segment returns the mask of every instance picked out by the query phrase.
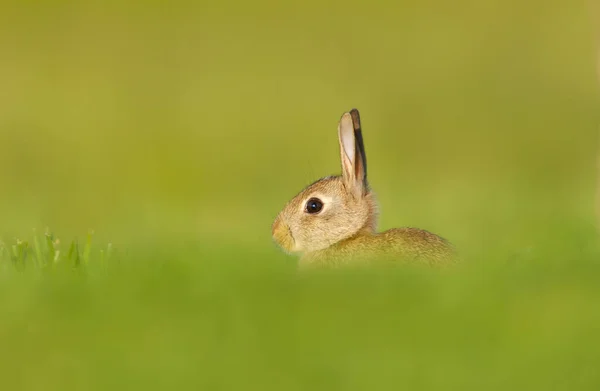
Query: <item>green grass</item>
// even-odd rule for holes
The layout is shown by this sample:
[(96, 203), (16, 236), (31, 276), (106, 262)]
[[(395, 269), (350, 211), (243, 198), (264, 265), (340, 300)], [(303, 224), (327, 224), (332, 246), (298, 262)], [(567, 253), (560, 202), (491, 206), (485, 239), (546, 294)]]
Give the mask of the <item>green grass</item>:
[[(25, 390), (186, 389), (342, 390), (429, 389), (599, 389), (599, 249), (595, 210), (598, 140), (598, 90), (594, 31), (586, 5), (567, 0), (497, 1), (411, 1), (277, 3), (268, 0), (223, 2), (107, 3), (54, 1), (2, 3), (0, 17), (0, 388)], [(409, 225), (428, 229), (452, 241), (464, 257), (460, 266), (445, 272), (414, 267), (296, 274), (295, 260), (275, 248), (269, 228), (279, 209), (307, 183), (340, 170), (335, 122), (351, 107), (360, 109), (371, 181), (381, 205), (380, 229)]]
[(600, 359), (600, 342), (596, 332), (600, 322), (599, 253), (594, 241), (581, 240), (592, 233), (583, 231), (577, 233), (578, 240), (568, 240), (484, 264), (466, 259), (456, 268), (442, 271), (418, 267), (327, 271), (297, 274), (293, 263), (274, 253), (257, 253), (255, 249), (227, 249), (181, 243), (129, 252), (116, 251), (108, 258), (106, 246), (90, 246), (88, 263), (77, 261), (77, 243), (64, 256), (50, 238), (39, 259), (35, 250), (24, 243), (2, 246), (0, 258), (2, 273), (0, 319), (3, 352), (1, 362), (3, 384), (12, 389), (199, 389), (311, 389), (316, 390), (391, 389), (595, 389), (600, 383), (596, 369)]

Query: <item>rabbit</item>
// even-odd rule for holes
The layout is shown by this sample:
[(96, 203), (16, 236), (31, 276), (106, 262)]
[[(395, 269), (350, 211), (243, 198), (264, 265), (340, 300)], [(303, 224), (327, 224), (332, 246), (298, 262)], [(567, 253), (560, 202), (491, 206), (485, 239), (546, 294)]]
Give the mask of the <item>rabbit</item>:
[(363, 140), (359, 113), (357, 108), (343, 114), (338, 124), (338, 138), (340, 149), (342, 175), (324, 177), (311, 184), (289, 201), (277, 216), (272, 225), (272, 237), (276, 244), (289, 254), (300, 254), (298, 267), (303, 268), (314, 266), (340, 266), (348, 264), (369, 262), (377, 260), (421, 262), (431, 265), (446, 265), (455, 261), (455, 247), (445, 239), (425, 230), (409, 227), (391, 229), (381, 233), (377, 233), (378, 209), (376, 198), (367, 181), (367, 162)]

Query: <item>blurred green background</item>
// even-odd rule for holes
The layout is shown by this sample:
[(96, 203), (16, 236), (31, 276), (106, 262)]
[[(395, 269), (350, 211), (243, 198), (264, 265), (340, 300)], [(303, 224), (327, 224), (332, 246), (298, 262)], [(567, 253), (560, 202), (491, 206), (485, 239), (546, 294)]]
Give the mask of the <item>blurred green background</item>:
[[(397, 389), (401, 383), (411, 389), (532, 388), (598, 389), (596, 342), (591, 331), (598, 320), (597, 300), (594, 203), (598, 138), (598, 90), (594, 28), (587, 3), (562, 0), (502, 1), (345, 1), (285, 3), (272, 1), (174, 2), (56, 2), (2, 2), (0, 16), (0, 237), (7, 243), (48, 227), (66, 242), (93, 229), (99, 247), (111, 242), (141, 270), (118, 271), (93, 281), (71, 275), (41, 279), (4, 271), (0, 316), (0, 348), (10, 389), (80, 389), (184, 387), (214, 389)], [(270, 240), (270, 224), (282, 206), (306, 184), (339, 170), (336, 124), (341, 114), (355, 106), (361, 111), (371, 182), (381, 203), (380, 229), (406, 225), (428, 229), (453, 241), (473, 268), (449, 278), (407, 271), (385, 277), (370, 274), (299, 281), (292, 274), (294, 260), (280, 252)], [(514, 259), (523, 261), (508, 272), (501, 266)]]
[(586, 217), (592, 213), (597, 130), (597, 91), (593, 31), (586, 5), (558, 1), (408, 2), (308, 2), (294, 6), (271, 2), (107, 4), (54, 1), (1, 6), (0, 35), (2, 41), (0, 123), (1, 232), (12, 235), (47, 226), (68, 236), (91, 228), (108, 237), (136, 233), (188, 235), (268, 246), (271, 221), (287, 200), (313, 179), (339, 171), (336, 124), (342, 112), (356, 106), (362, 112), (372, 183), (382, 205), (381, 228), (410, 224), (427, 228), (467, 246), (483, 240), (537, 237), (545, 227), (540, 222), (569, 216)]

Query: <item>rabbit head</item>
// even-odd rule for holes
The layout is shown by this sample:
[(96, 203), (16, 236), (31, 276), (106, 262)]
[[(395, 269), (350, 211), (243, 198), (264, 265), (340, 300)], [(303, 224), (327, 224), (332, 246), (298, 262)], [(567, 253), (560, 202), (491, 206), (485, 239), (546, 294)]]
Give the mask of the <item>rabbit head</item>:
[(341, 117), (338, 126), (338, 134), (342, 171), (342, 175), (325, 177), (311, 184), (290, 200), (276, 218), (272, 226), (272, 236), (276, 243), (284, 250), (291, 253), (306, 253), (324, 249), (336, 243), (360, 233), (375, 233), (377, 222), (377, 205), (375, 197), (368, 185), (366, 157), (361, 128), (359, 112), (355, 108)]

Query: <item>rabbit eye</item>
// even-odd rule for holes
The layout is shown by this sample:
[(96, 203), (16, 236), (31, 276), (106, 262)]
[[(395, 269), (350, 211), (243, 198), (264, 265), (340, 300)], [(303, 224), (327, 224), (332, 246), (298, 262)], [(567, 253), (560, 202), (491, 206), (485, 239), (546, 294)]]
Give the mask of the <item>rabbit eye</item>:
[(323, 207), (323, 203), (320, 199), (316, 198), (312, 198), (307, 201), (306, 206), (306, 212), (310, 214), (315, 214), (321, 211)]

